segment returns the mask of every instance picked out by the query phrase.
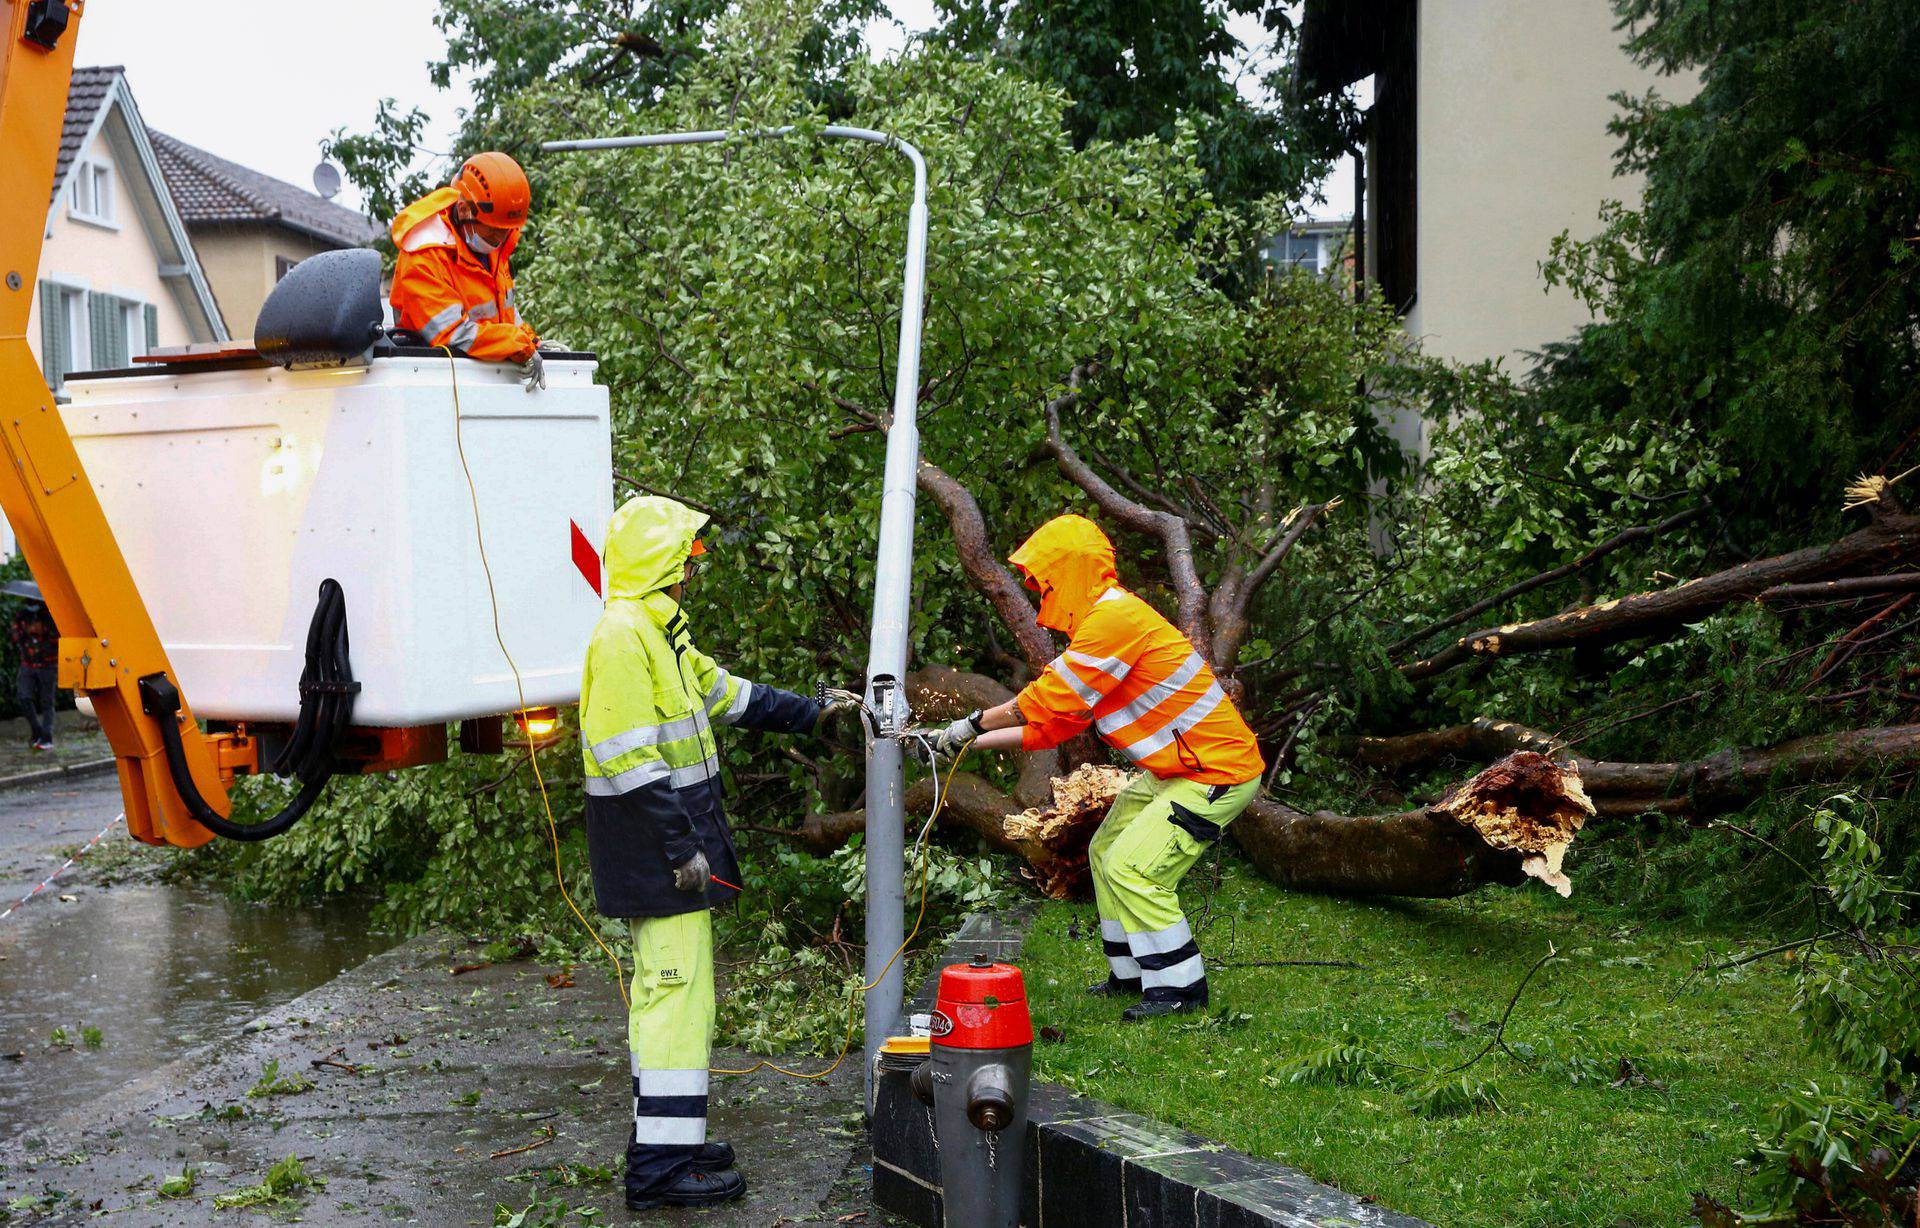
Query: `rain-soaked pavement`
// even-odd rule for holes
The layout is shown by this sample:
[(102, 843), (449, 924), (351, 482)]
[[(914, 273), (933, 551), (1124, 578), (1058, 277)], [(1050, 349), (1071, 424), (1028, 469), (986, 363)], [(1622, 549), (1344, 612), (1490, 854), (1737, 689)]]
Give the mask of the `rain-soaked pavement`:
[[(314, 1182), (268, 1208), (278, 1217), (330, 1224), (494, 1224), (497, 1208), (537, 1207), (522, 1223), (689, 1222), (725, 1227), (895, 1223), (870, 1208), (856, 1064), (821, 1084), (763, 1076), (717, 1080), (712, 1133), (736, 1144), (751, 1190), (742, 1202), (711, 1212), (626, 1212), (614, 1176), (629, 1108), (622, 1005), (608, 977), (582, 967), (570, 977), (527, 962), (487, 966), (478, 946), (432, 933), (358, 962), (388, 944), (351, 912), (241, 906), (204, 891), (149, 884), (62, 887), (72, 901), (45, 894), (0, 927), (0, 1053), (21, 1055), (0, 1063), (0, 1202), (16, 1224), (198, 1224), (247, 1217), (248, 1211), (215, 1209), (216, 1198), (260, 1183), (275, 1163), (296, 1155)], [(53, 849), (85, 841), (119, 809), (111, 776), (36, 794), (0, 795), (0, 909), (60, 862)], [(163, 1198), (160, 1183), (191, 1169), (192, 1188)], [(52, 1027), (67, 1027), (72, 1048), (48, 1045)], [(80, 1026), (102, 1030), (98, 1048), (85, 1044)]]

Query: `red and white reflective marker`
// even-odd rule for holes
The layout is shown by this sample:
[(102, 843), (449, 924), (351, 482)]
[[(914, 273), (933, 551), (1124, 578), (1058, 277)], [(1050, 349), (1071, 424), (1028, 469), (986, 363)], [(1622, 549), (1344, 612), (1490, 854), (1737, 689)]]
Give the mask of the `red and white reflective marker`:
[(572, 560), (595, 594), (604, 598), (602, 578), (602, 562), (600, 556), (578, 524), (570, 519)]

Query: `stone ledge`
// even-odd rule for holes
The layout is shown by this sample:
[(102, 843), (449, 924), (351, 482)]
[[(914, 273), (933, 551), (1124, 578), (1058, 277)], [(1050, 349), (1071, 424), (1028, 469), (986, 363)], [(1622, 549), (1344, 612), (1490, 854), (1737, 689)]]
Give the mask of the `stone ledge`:
[[(1038, 1081), (1033, 1089), (1029, 1131), (1023, 1142), (1027, 1189), (1020, 1222), (1026, 1228), (1429, 1228), (1425, 1221), (1388, 1211), (1289, 1168), (1235, 1151), (1212, 1140)], [(930, 1111), (913, 1098), (904, 1075), (889, 1072), (879, 1079), (872, 1125), (874, 1203), (924, 1228), (942, 1228), (942, 1202)], [(1005, 960), (1018, 954), (1020, 931), (991, 917), (971, 916), (950, 946), (945, 963), (962, 962), (978, 953)], [(912, 1002), (911, 1010), (931, 1009), (937, 971)]]

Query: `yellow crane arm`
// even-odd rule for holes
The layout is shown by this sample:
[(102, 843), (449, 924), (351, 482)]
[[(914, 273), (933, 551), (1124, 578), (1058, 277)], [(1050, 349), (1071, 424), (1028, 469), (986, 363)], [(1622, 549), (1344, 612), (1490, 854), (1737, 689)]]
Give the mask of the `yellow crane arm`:
[[(174, 678), (164, 648), (26, 337), (54, 180), (83, 0), (0, 0), (6, 12), (6, 39), (0, 50), (0, 162), (8, 181), (0, 195), (0, 441), (4, 442), (0, 500), (60, 632), (59, 684), (89, 696), (115, 754), (130, 833), (144, 841), (192, 848), (212, 838), (212, 833), (192, 818), (169, 777), (159, 722), (143, 712), (138, 680), (158, 674)], [(253, 770), (258, 756), (251, 738), (203, 734), (183, 698), (178, 721), (191, 776), (209, 807), (224, 816), (229, 806), (226, 782), (236, 770)]]

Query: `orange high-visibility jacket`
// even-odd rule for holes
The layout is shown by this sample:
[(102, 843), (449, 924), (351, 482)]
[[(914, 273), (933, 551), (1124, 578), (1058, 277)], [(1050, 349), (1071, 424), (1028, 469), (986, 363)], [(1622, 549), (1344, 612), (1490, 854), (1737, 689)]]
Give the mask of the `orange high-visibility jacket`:
[(392, 222), (391, 233), (398, 250), (391, 297), (396, 325), (420, 334), (430, 345), (445, 345), (474, 359), (523, 362), (536, 346), (539, 338), (517, 319), (510, 257), (518, 242), (518, 230), (487, 258), (472, 252), (449, 213), (459, 196), (457, 189), (446, 186), (409, 205)]
[(1070, 636), (1070, 646), (1016, 697), (1026, 723), (1022, 746), (1029, 750), (1052, 748), (1093, 724), (1102, 738), (1138, 766), (1161, 778), (1181, 777), (1205, 784), (1236, 785), (1259, 777), (1265, 765), (1252, 732), (1190, 641), (1146, 601), (1118, 586), (1113, 546), (1097, 525), (1083, 517), (1065, 514), (1044, 524), (1010, 558), (1041, 596), (1040, 624)]

